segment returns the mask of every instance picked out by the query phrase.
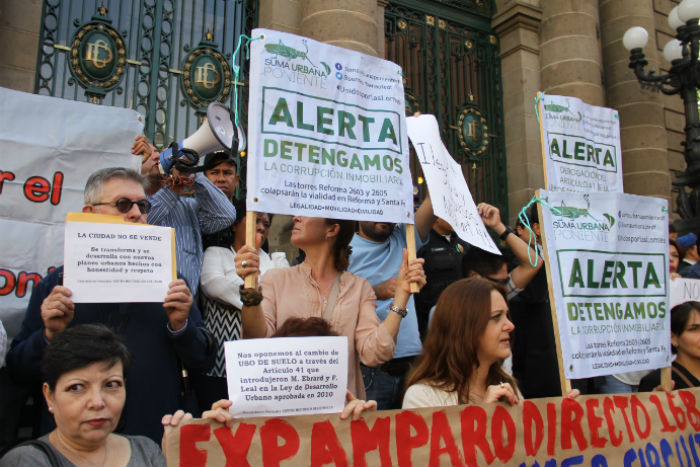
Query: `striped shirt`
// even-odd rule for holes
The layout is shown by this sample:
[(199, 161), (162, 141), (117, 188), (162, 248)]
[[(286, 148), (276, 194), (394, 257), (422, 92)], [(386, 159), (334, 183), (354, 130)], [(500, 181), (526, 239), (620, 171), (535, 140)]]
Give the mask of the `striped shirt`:
[(235, 209), (224, 193), (207, 179), (202, 173), (196, 173), (193, 186), (196, 197), (179, 196), (168, 187), (164, 187), (148, 198), (152, 205), (146, 220), (150, 224), (175, 228), (176, 260), (178, 274), (185, 279), (194, 296), (197, 289), (202, 266), (203, 257), (202, 234), (210, 234), (222, 230), (231, 226), (235, 220), (236, 214)]

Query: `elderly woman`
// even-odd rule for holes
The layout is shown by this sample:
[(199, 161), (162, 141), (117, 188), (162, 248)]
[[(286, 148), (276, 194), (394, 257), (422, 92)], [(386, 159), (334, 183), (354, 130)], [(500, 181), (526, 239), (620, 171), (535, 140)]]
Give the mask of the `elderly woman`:
[(126, 398), (125, 381), (131, 358), (129, 350), (121, 339), (103, 325), (83, 324), (74, 326), (55, 336), (48, 344), (42, 363), (44, 381), (42, 390), (50, 412), (54, 418), (57, 427), (47, 435), (19, 446), (7, 453), (0, 461), (1, 467), (20, 466), (144, 466), (166, 466), (165, 460), (158, 446), (151, 439), (141, 436), (126, 436), (113, 433), (119, 422)]
[[(348, 336), (348, 389), (362, 400), (366, 397), (359, 367), (359, 359), (367, 366), (376, 366), (392, 358), (401, 319), (405, 316), (410, 282), (417, 282), (421, 287), (425, 282), (421, 259), (414, 260), (409, 264), (405, 253), (391, 312), (381, 324), (376, 313), (376, 295), (367, 281), (346, 271), (350, 251), (349, 244), (354, 234), (355, 221), (305, 217), (295, 217), (290, 241), (307, 254), (301, 265), (290, 268), (269, 270), (261, 280), (261, 289), (242, 289), (242, 306), (243, 338), (271, 336), (288, 318), (317, 316), (326, 319), (338, 334)], [(241, 278), (258, 272), (260, 262), (257, 250), (245, 245), (236, 255), (236, 269)]]
[[(224, 342), (239, 339), (241, 334), (241, 300), (238, 289), (244, 281), (236, 274), (235, 263), (236, 252), (245, 245), (246, 219), (246, 210), (245, 199), (234, 203), (238, 217), (231, 228), (203, 238), (205, 249), (202, 270), (200, 277), (202, 312), (205, 324), (214, 335), (219, 343), (215, 365), (210, 372), (200, 377), (197, 387), (198, 399), (201, 407), (209, 407), (216, 401), (228, 396), (224, 352)], [(290, 267), (284, 253), (274, 253), (270, 255), (260, 248), (268, 237), (270, 225), (270, 215), (265, 213), (256, 213), (255, 238), (257, 251), (259, 256), (261, 274), (265, 274), (269, 269)]]

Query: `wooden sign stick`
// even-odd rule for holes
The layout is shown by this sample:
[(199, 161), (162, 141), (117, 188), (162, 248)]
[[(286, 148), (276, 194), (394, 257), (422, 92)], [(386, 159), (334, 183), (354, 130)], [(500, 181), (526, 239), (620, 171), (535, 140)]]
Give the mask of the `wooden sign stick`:
[[(558, 322), (558, 318), (555, 306), (555, 299), (552, 282), (552, 272), (550, 268), (550, 259), (548, 253), (545, 233), (546, 229), (541, 229), (541, 233), (545, 265), (547, 276), (547, 280), (550, 303), (550, 308), (552, 319), (556, 350), (562, 396), (565, 398), (572, 388), (570, 380), (565, 377), (560, 338)], [(543, 219), (543, 211), (541, 202), (537, 204), (539, 219)], [(536, 193), (537, 198), (541, 197), (538, 189)]]
[[(255, 240), (256, 234), (256, 213), (251, 211), (247, 211), (246, 216), (246, 245), (250, 246), (257, 249)], [(245, 277), (244, 282), (244, 288), (257, 288), (257, 274), (250, 274)]]
[[(417, 258), (416, 244), (415, 239), (415, 224), (406, 224), (406, 239), (408, 256), (408, 260), (410, 261)], [(410, 282), (410, 291), (413, 295), (420, 291), (418, 283), (414, 282)]]

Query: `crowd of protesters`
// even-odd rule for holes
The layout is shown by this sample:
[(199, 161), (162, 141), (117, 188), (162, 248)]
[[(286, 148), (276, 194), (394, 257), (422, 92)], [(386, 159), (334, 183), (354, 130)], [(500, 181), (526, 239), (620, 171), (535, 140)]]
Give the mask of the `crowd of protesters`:
[[(481, 202), (477, 209), (484, 223), (500, 241), (503, 255), (489, 253), (458, 239), (448, 222), (435, 216), (429, 195), (415, 211), (415, 239), (419, 258), (408, 260), (405, 225), (294, 216), (290, 242), (304, 253), (302, 261), (291, 268), (284, 254), (267, 251), (271, 214), (256, 213), (254, 226), (246, 225), (245, 203), (235, 198), (239, 176), (235, 158), (226, 150), (206, 155), (202, 172), (161, 174), (157, 151), (147, 139), (138, 136), (131, 151), (144, 157), (141, 173), (121, 168), (102, 169), (90, 176), (85, 188), (83, 212), (118, 215), (127, 221), (175, 228), (178, 279), (171, 283), (163, 303), (73, 303), (71, 290), (63, 286), (63, 267), (56, 268), (34, 288), (20, 332), (13, 339), (5, 360), (11, 379), (35, 395), (31, 424), (34, 440), (8, 452), (0, 465), (166, 465), (158, 444), (165, 425), (176, 426), (193, 414), (231, 425), (223, 348), (224, 341), (259, 337), (335, 335), (348, 336), (348, 403), (340, 418), (358, 418), (363, 411), (498, 402), (515, 404), (524, 398), (561, 396), (546, 272), (533, 247), (541, 242), (536, 210), (530, 210), (527, 229), (521, 222), (513, 229), (504, 223), (497, 208)], [(677, 357), (672, 366), (675, 389), (700, 385), (700, 302), (688, 302), (671, 309), (671, 342)], [(581, 393), (650, 391), (661, 384), (658, 370), (647, 375), (616, 375), (576, 382), (569, 398)], [(671, 277), (700, 278), (697, 234), (688, 233), (668, 240)], [(0, 453), (17, 443), (16, 420), (8, 420), (1, 439)], [(245, 245), (246, 228), (255, 228), (255, 246)], [(252, 275), (258, 278), (258, 287), (245, 287), (244, 279)], [(5, 333), (0, 325), (0, 352), (5, 348)], [(412, 282), (423, 290), (414, 297), (410, 292)]]

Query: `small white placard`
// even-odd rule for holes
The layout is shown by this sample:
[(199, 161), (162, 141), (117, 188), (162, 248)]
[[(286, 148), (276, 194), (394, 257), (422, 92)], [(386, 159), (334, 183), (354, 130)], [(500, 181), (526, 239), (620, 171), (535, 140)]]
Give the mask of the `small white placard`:
[(163, 302), (168, 290), (168, 285), (174, 278), (173, 239), (172, 228), (126, 223), (82, 222), (66, 221), (65, 228), (64, 268), (64, 286), (70, 289), (73, 294), (70, 298), (76, 303)]
[(253, 339), (225, 342), (225, 355), (229, 398), (232, 402), (231, 412), (234, 417), (267, 417), (341, 412), (344, 406), (347, 385), (348, 357), (347, 337), (342, 336), (326, 337), (296, 337)]
[(700, 301), (700, 280), (696, 279), (677, 278), (670, 281), (670, 294), (669, 310), (676, 305), (689, 301)]

